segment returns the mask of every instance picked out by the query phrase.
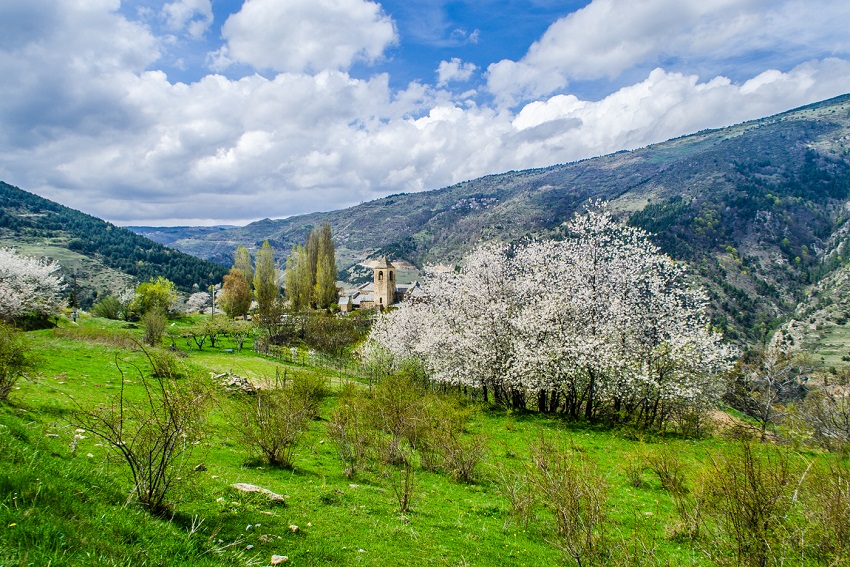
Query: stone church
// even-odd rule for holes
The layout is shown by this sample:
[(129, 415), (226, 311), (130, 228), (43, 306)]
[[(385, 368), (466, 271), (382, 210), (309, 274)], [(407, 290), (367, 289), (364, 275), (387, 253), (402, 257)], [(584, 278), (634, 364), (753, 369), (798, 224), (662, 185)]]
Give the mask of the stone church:
[(373, 269), (373, 281), (362, 285), (355, 289), (345, 293), (340, 297), (339, 304), (341, 312), (347, 312), (357, 308), (382, 310), (407, 298), (421, 295), (422, 291), (418, 281), (408, 285), (398, 285), (396, 274), (396, 267), (384, 256), (377, 263)]

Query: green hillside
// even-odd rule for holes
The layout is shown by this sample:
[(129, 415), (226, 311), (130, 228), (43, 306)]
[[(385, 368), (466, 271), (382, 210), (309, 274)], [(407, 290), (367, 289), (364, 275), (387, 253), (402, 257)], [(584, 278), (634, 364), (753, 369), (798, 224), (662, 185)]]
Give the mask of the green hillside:
[(166, 247), (128, 230), (32, 194), (0, 181), (0, 246), (13, 247), (25, 254), (52, 257), (60, 262), (72, 293), (75, 278), (78, 301), (84, 308), (91, 304), (96, 294), (115, 293), (139, 281), (145, 281), (152, 277), (163, 276), (173, 281), (180, 289), (189, 290), (195, 283), (204, 288), (211, 283), (220, 282), (226, 270), (215, 264)]
[[(208, 393), (204, 428), (187, 459), (176, 464), (187, 477), (171, 491), (169, 512), (160, 518), (150, 514), (131, 495), (133, 484), (127, 466), (80, 416), (123, 395), (129, 408), (147, 407), (149, 386), (156, 389), (151, 362), (138, 348), (126, 348), (143, 333), (120, 322), (84, 317), (74, 324), (62, 317), (57, 328), (26, 333), (26, 340), (38, 355), (36, 381), (20, 381), (7, 403), (0, 407), (0, 565), (105, 566), (123, 565), (164, 566), (270, 565), (273, 556), (288, 557), (286, 565), (574, 565), (565, 543), (584, 545), (584, 532), (567, 533), (557, 509), (576, 510), (576, 521), (594, 518), (589, 537), (598, 545), (597, 554), (581, 564), (612, 567), (671, 565), (728, 565), (753, 539), (737, 537), (727, 520), (739, 511), (716, 492), (719, 476), (754, 499), (759, 515), (740, 518), (746, 531), (755, 520), (768, 550), (765, 557), (785, 565), (844, 565), (850, 553), (846, 538), (847, 459), (807, 445), (742, 444), (738, 438), (746, 429), (724, 413), (715, 435), (687, 438), (675, 433), (604, 427), (528, 411), (515, 411), (466, 400), (439, 423), (464, 418), (460, 449), (477, 463), (471, 481), (453, 478), (443, 459), (417, 458), (413, 467), (409, 509), (400, 512), (399, 495), (405, 485), (404, 466), (383, 459), (385, 433), (375, 437), (363, 462), (348, 476), (332, 427), (335, 413), (347, 397), (341, 386), (349, 382), (364, 399), (377, 399), (380, 385), (357, 382), (355, 376), (313, 366), (306, 352), (292, 362), (261, 356), (249, 348), (234, 353), (234, 343), (226, 340), (202, 350), (179, 343), (181, 377), (173, 386), (194, 383)], [(227, 392), (209, 377), (232, 372), (260, 384), (275, 377), (311, 377), (326, 380), (331, 389), (294, 448), (292, 468), (269, 465), (251, 454), (239, 426), (245, 423), (244, 398)], [(237, 490), (236, 483), (250, 483), (279, 495), (278, 499)], [(420, 396), (430, 403), (459, 403), (460, 391), (453, 399), (431, 391)], [(746, 565), (771, 564), (752, 551)], [(598, 514), (585, 504), (598, 493)], [(540, 491), (547, 479), (555, 482), (551, 494)], [(419, 393), (398, 398), (406, 405)], [(741, 479), (754, 483), (750, 493)], [(743, 460), (749, 449), (755, 461)]]

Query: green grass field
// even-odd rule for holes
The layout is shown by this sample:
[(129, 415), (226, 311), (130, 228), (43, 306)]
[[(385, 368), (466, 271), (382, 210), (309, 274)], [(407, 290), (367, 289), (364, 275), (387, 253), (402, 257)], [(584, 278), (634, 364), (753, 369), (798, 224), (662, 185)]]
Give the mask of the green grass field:
[[(142, 352), (91, 341), (93, 336), (119, 332), (140, 337), (140, 330), (97, 319), (82, 319), (79, 333), (90, 340), (76, 340), (65, 321), (59, 329), (27, 333), (39, 360), (37, 382), (21, 381), (0, 413), (0, 567), (35, 565), (269, 565), (273, 554), (288, 556), (287, 565), (554, 565), (564, 563), (564, 555), (553, 543), (552, 519), (542, 512), (525, 524), (512, 518), (508, 501), (500, 495), (498, 479), (505, 471), (522, 471), (531, 466), (530, 447), (542, 438), (561, 441), (596, 464), (609, 489), (605, 510), (610, 541), (624, 547), (638, 541), (653, 548), (656, 556), (670, 565), (710, 565), (697, 542), (671, 537), (679, 520), (672, 499), (647, 470), (641, 488), (630, 485), (623, 464), (665, 445), (685, 463), (689, 478), (712, 457), (726, 452), (737, 443), (718, 437), (690, 441), (566, 423), (559, 418), (477, 406), (466, 428), (487, 438), (487, 452), (473, 484), (457, 483), (446, 475), (416, 469), (412, 512), (400, 515), (393, 487), (397, 473), (390, 467), (371, 467), (349, 480), (326, 433), (327, 419), (338, 400), (332, 395), (296, 449), (293, 469), (279, 469), (247, 460), (226, 394), (218, 397), (209, 417), (209, 434), (192, 457), (206, 469), (193, 474), (193, 487), (174, 495), (176, 503), (169, 518), (153, 518), (127, 497), (132, 489), (126, 472), (97, 437), (76, 430), (75, 407), (89, 407), (115, 396), (122, 381), (116, 363), (124, 369), (129, 399), (144, 400), (137, 367), (147, 372), (147, 360)], [(185, 363), (206, 373), (234, 372), (257, 382), (283, 372), (324, 374), (322, 370), (269, 360), (250, 351), (228, 353), (224, 342), (218, 348), (191, 349), (184, 344)], [(252, 483), (285, 496), (285, 505), (232, 489), (233, 483)], [(821, 458), (816, 452), (797, 451), (792, 458), (800, 464)], [(330, 378), (333, 386), (352, 378), (338, 374)]]

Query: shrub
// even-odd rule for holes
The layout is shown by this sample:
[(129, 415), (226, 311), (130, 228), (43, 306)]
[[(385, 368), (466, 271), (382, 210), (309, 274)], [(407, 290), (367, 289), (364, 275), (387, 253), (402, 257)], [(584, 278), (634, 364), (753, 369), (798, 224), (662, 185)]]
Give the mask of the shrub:
[(0, 322), (0, 402), (5, 402), (16, 383), (22, 377), (31, 369), (33, 364), (29, 356), (29, 349), (21, 333), (9, 325)]
[(581, 453), (542, 440), (539, 444), (531, 449), (534, 466), (531, 470), (530, 481), (536, 500), (551, 511), (556, 521), (557, 544), (573, 563), (580, 566), (601, 563), (606, 550), (603, 507), (606, 500), (607, 485), (594, 464), (585, 459)]
[(813, 392), (800, 407), (801, 418), (813, 433), (815, 441), (829, 451), (836, 451), (844, 453), (850, 451), (850, 397), (839, 389), (831, 390), (825, 388)]
[(365, 462), (368, 449), (371, 443), (372, 435), (367, 425), (366, 400), (357, 390), (357, 385), (352, 383), (345, 384), (339, 394), (339, 402), (332, 414), (327, 428), (328, 436), (336, 446), (338, 455), (343, 463), (344, 474), (349, 478), (353, 477)]
[[(765, 449), (763, 455), (756, 454), (750, 442), (743, 442), (739, 450), (723, 457), (711, 460), (711, 467), (706, 480), (706, 514), (712, 519), (717, 531), (712, 539), (713, 548), (706, 550), (715, 562), (721, 565), (765, 566), (771, 564), (782, 564), (792, 540), (788, 530), (792, 524), (789, 520), (795, 484), (787, 456), (780, 449)], [(732, 547), (733, 554), (726, 548), (727, 544)]]
[(92, 306), (92, 314), (99, 317), (115, 320), (120, 319), (124, 310), (124, 307), (119, 299), (111, 295), (105, 297)]
[(161, 312), (154, 310), (149, 310), (141, 317), (141, 322), (144, 329), (144, 342), (151, 346), (156, 346), (161, 343), (167, 324), (167, 319)]
[(662, 488), (666, 490), (673, 495), (685, 494), (689, 491), (685, 485), (684, 464), (668, 446), (664, 445), (662, 448), (647, 455), (647, 465), (658, 477)]
[(414, 447), (418, 446), (427, 425), (424, 414), (422, 401), (425, 393), (408, 377), (399, 375), (390, 375), (383, 380), (375, 388), (367, 406), (367, 412), (372, 428), (389, 435), (388, 443), (381, 444), (384, 449), (383, 460), (390, 463), (400, 463), (404, 461), (401, 446), (402, 442), (406, 440)]
[(241, 429), (249, 457), (258, 456), (271, 465), (286, 468), (292, 468), (293, 452), (298, 440), (307, 429), (310, 420), (315, 415), (310, 398), (296, 392), (292, 385), (284, 385), (282, 381), (276, 380), (262, 388), (258, 388), (255, 396), (243, 395), (236, 404), (236, 422), (242, 424)]
[(293, 375), (290, 386), (291, 390), (293, 396), (302, 400), (304, 406), (307, 410), (311, 419), (317, 417), (322, 401), (330, 395), (330, 390), (328, 386), (327, 379), (323, 376), (305, 373), (297, 373)]
[(645, 457), (630, 454), (625, 456), (621, 466), (622, 471), (629, 481), (630, 486), (637, 488), (640, 488), (644, 486), (643, 474), (645, 469)]
[(167, 378), (171, 379), (184, 378), (188, 375), (185, 367), (176, 355), (172, 352), (164, 350), (155, 349), (147, 352), (151, 365), (151, 376), (158, 378)]
[(79, 408), (74, 417), (80, 426), (105, 440), (121, 458), (132, 476), (134, 495), (151, 514), (162, 515), (169, 509), (169, 496), (178, 485), (185, 483), (191, 478), (191, 454), (202, 436), (207, 403), (210, 397), (209, 388), (197, 380), (177, 382), (160, 377), (146, 378), (140, 369), (136, 368), (145, 392), (142, 402), (132, 403), (125, 395), (125, 372), (118, 364), (121, 375), (121, 392), (110, 404), (92, 409)]
[(465, 425), (470, 415), (469, 411), (460, 407), (457, 399), (444, 396), (431, 395), (423, 398), (421, 414), (422, 426), (418, 435), (417, 444), (424, 466), (434, 470), (441, 468), (453, 477), (455, 481), (472, 482), (477, 465), (485, 458), (486, 440), (480, 436), (464, 436)]
[(828, 461), (814, 470), (810, 485), (814, 487), (809, 499), (811, 503), (808, 508), (808, 514), (811, 524), (814, 528), (809, 539), (813, 540), (816, 553), (829, 565), (843, 565), (850, 564), (850, 464), (845, 460)]

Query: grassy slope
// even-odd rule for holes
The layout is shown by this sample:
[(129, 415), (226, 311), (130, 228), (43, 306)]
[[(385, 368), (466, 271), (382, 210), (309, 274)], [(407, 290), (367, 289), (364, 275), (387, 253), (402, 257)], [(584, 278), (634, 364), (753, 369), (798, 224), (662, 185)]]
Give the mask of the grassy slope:
[[(627, 439), (609, 431), (570, 425), (554, 418), (480, 408), (468, 428), (489, 438), (489, 454), (477, 484), (457, 484), (444, 475), (417, 470), (414, 512), (400, 518), (389, 479), (369, 470), (351, 481), (344, 476), (332, 444), (324, 441), (325, 421), (315, 422), (299, 447), (294, 471), (247, 464), (224, 399), (211, 416), (212, 432), (197, 460), (207, 465), (193, 490), (182, 493), (173, 522), (150, 518), (125, 500), (130, 488), (121, 466), (106, 458), (106, 451), (96, 438), (81, 439), (75, 455), (68, 448), (74, 435), (71, 395), (83, 405), (93, 404), (115, 393), (121, 380), (114, 363), (116, 353), (123, 360), (144, 365), (141, 354), (54, 336), (53, 330), (29, 333), (41, 356), (39, 382), (21, 382), (11, 405), (0, 410), (0, 565), (266, 565), (272, 554), (289, 555), (292, 565), (412, 565), (422, 563), (442, 565), (553, 565), (561, 560), (560, 552), (548, 543), (551, 528), (545, 518), (524, 527), (509, 520), (507, 502), (497, 494), (496, 471), (528, 467), (529, 446), (541, 437), (566, 439), (596, 462), (610, 485), (609, 512), (617, 538), (629, 540), (635, 531), (646, 533), (672, 565), (701, 564), (702, 555), (687, 543), (668, 540), (666, 531), (677, 522), (671, 500), (653, 478), (640, 489), (630, 487), (620, 467), (627, 458), (657, 446), (658, 439), (647, 443)], [(272, 375), (280, 365), (248, 353), (236, 355), (207, 348), (191, 352), (188, 362), (210, 369)], [(668, 440), (675, 452), (694, 467), (727, 446), (721, 439), (696, 441)], [(273, 506), (261, 497), (240, 494), (229, 487), (234, 482), (251, 482), (287, 496), (287, 506)], [(130, 397), (140, 396), (138, 377), (128, 373)], [(335, 401), (331, 397), (322, 415), (327, 416)], [(284, 365), (288, 371), (316, 371)], [(83, 325), (106, 323), (98, 320), (83, 320)], [(288, 526), (297, 525), (301, 530), (294, 534)], [(192, 523), (203, 522), (193, 533)]]

